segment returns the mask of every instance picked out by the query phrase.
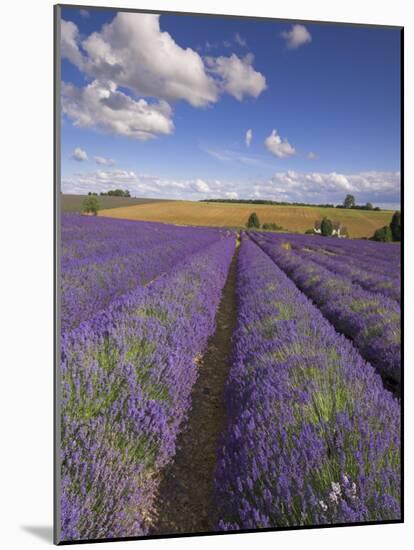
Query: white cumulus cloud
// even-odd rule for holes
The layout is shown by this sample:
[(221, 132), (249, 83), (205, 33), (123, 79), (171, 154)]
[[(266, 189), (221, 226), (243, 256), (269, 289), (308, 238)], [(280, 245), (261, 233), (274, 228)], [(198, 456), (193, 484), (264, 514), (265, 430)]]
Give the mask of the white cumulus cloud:
[(285, 31), (280, 34), (285, 39), (287, 47), (290, 49), (296, 49), (302, 45), (309, 43), (313, 40), (310, 33), (304, 25), (298, 24), (294, 24), (289, 31)]
[[(94, 32), (81, 42), (78, 33), (73, 30), (74, 23), (65, 33), (65, 49), (62, 42), (62, 56), (66, 57), (92, 78), (112, 81), (133, 91), (139, 96), (163, 98), (168, 101), (182, 99), (197, 107), (217, 101), (218, 91), (215, 81), (206, 73), (203, 61), (199, 54), (190, 48), (183, 48), (177, 44), (169, 33), (160, 31), (159, 15), (119, 12), (110, 23), (103, 26), (101, 32)], [(78, 54), (73, 53), (75, 41)], [(85, 55), (81, 53), (79, 45), (81, 45)], [(68, 25), (64, 20), (61, 25)]]
[(80, 39), (79, 32), (77, 26), (73, 22), (69, 21), (61, 20), (61, 54), (62, 58), (65, 58), (82, 70), (84, 60), (81, 52), (78, 45)]
[(79, 161), (77, 162), (87, 161), (88, 159), (87, 153), (79, 147), (76, 147), (73, 151), (71, 157), (74, 160)]
[(115, 160), (101, 156), (96, 156), (94, 157), (96, 164), (101, 165), (107, 166), (111, 166), (115, 165)]
[(296, 154), (296, 151), (292, 145), (288, 142), (286, 138), (284, 139), (281, 138), (276, 130), (274, 129), (271, 134), (271, 135), (266, 138), (264, 143), (266, 147), (272, 154), (281, 159), (291, 156)]
[(153, 198), (186, 199), (195, 200), (211, 197), (225, 197), (226, 186), (219, 180), (206, 181), (200, 178), (185, 180), (177, 180), (164, 178), (135, 171), (119, 169), (103, 169), (94, 171), (77, 173), (62, 177), (62, 189), (63, 193), (85, 194), (90, 191), (99, 193), (103, 191), (114, 190), (118, 188), (128, 189), (133, 196)]
[(104, 168), (96, 171), (76, 173), (62, 178), (62, 191), (66, 193), (85, 194), (90, 191), (97, 192), (120, 188), (128, 188), (133, 196), (160, 198), (198, 200), (204, 198), (233, 198), (252, 199), (257, 198), (279, 201), (338, 204), (343, 202), (345, 195), (350, 192), (354, 194), (359, 204), (370, 202), (385, 208), (395, 209), (400, 201), (400, 173), (373, 171), (353, 173), (327, 172), (300, 172), (292, 170), (277, 172), (270, 178), (251, 181), (237, 179), (230, 181), (195, 179), (181, 180), (169, 179), (128, 170)]
[(197, 191), (204, 193), (207, 193), (211, 191), (210, 187), (209, 187), (208, 183), (201, 179), (196, 179), (194, 183), (193, 188)]
[(172, 134), (174, 127), (171, 108), (168, 103), (162, 100), (150, 103), (143, 99), (135, 100), (117, 89), (116, 83), (110, 82), (101, 82), (97, 80), (83, 88), (78, 88), (70, 84), (62, 83), (62, 111), (73, 120), (74, 126), (87, 128), (95, 127), (105, 132), (117, 134), (144, 141), (153, 138), (159, 134)]
[(251, 54), (247, 54), (244, 58), (240, 59), (237, 55), (233, 54), (228, 57), (221, 56), (216, 58), (210, 57), (206, 57), (206, 62), (209, 68), (212, 73), (219, 76), (221, 80), (221, 89), (233, 96), (240, 101), (246, 96), (251, 96), (257, 98), (266, 88), (266, 79), (264, 75), (254, 69), (252, 65), (255, 57)]
[(246, 132), (245, 137), (245, 142), (247, 147), (249, 147), (251, 143), (253, 135), (252, 129), (248, 129)]
[(345, 194), (350, 193), (355, 195), (358, 203), (372, 202), (376, 203), (395, 203), (399, 201), (400, 189), (400, 172), (386, 172), (372, 171), (347, 174), (335, 172), (300, 172), (290, 170), (275, 173), (270, 180), (259, 185), (260, 190), (275, 200), (286, 200), (295, 202), (328, 203), (342, 203)]
[[(228, 93), (240, 101), (245, 96), (257, 97), (266, 87), (265, 77), (253, 68), (253, 57), (251, 53), (240, 59), (234, 54), (229, 57), (208, 58), (204, 59), (192, 48), (180, 46), (169, 33), (160, 29), (160, 15), (118, 12), (112, 21), (104, 25), (99, 32), (94, 32), (83, 38), (74, 22), (62, 20), (61, 25), (61, 55), (75, 65), (88, 78), (89, 84), (78, 92), (77, 105), (74, 109), (73, 93), (70, 107), (66, 98), (66, 114), (79, 126), (98, 127), (114, 133), (140, 139), (171, 133), (173, 126), (171, 118), (172, 111), (169, 103), (183, 99), (196, 108), (204, 107), (216, 103), (222, 93)], [(102, 107), (97, 87), (101, 90), (110, 89), (111, 98), (104, 98), (105, 107), (111, 106), (113, 112), (117, 105), (122, 105), (119, 123), (115, 121), (112, 113)], [(236, 35), (235, 41), (241, 46), (244, 41), (240, 35)], [(98, 115), (95, 123), (92, 114)]]
[(307, 154), (307, 158), (310, 160), (315, 160), (319, 158), (319, 156), (315, 153), (311, 151)]

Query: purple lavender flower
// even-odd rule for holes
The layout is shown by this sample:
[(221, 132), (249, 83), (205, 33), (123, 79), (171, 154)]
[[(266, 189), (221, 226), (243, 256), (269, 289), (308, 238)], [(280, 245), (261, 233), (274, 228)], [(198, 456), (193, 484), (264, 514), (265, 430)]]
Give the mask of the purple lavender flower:
[(62, 218), (61, 301), (61, 324), (63, 331), (74, 328), (106, 307), (115, 299), (140, 285), (144, 285), (181, 262), (186, 257), (203, 249), (221, 238), (223, 231), (210, 228), (188, 228), (148, 222), (133, 222), (126, 220), (87, 217), (74, 214), (64, 214)]
[[(318, 262), (296, 252), (295, 247), (299, 239), (289, 235), (264, 235), (257, 233), (252, 237), (269, 256), (320, 309), (324, 315), (338, 331), (350, 338), (365, 359), (375, 366), (386, 382), (398, 394), (400, 390), (401, 370), (400, 325), (400, 307), (398, 303), (386, 296), (368, 291), (333, 269), (327, 269)], [(307, 239), (314, 245), (316, 237), (300, 236), (300, 243)], [(393, 251), (394, 246), (390, 245)]]
[(234, 335), (232, 364), (226, 387), (227, 426), (221, 440), (215, 477), (216, 501), (219, 512), (218, 529), (225, 530), (356, 522), (400, 518), (400, 403), (383, 386), (380, 378), (371, 365), (366, 363), (348, 340), (336, 332), (333, 327), (263, 251), (244, 235), (239, 256), (237, 293), (239, 301), (238, 325)]
[(156, 491), (160, 470), (174, 457), (176, 437), (185, 422), (191, 404), (190, 393), (197, 376), (197, 358), (202, 352), (215, 326), (215, 316), (235, 244), (234, 237), (216, 237), (214, 242), (198, 253), (190, 255), (170, 270), (145, 287), (138, 287), (110, 303), (109, 307), (71, 331), (62, 333), (62, 385), (61, 458), (62, 470), (61, 527), (63, 540), (121, 537), (146, 534), (148, 528), (148, 520)]

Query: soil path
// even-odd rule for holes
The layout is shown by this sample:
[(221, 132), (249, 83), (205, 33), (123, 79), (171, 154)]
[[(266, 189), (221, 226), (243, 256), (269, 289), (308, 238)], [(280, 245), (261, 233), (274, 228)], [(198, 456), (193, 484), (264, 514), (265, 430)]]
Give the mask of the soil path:
[(156, 519), (151, 534), (201, 533), (214, 530), (216, 523), (213, 502), (213, 482), (216, 459), (218, 439), (225, 426), (224, 388), (230, 366), (231, 338), (235, 327), (237, 316), (236, 283), (236, 271), (239, 248), (237, 246), (229, 271), (216, 319), (216, 331), (210, 339), (206, 350), (199, 364), (199, 376), (192, 392), (192, 405), (186, 429), (179, 436), (177, 442), (177, 452), (173, 463), (167, 467), (160, 485), (159, 494), (156, 504)]

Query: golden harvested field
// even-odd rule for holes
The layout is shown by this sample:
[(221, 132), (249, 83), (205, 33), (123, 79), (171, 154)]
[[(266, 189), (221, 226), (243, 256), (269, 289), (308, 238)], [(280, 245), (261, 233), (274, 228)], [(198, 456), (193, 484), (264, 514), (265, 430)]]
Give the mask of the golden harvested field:
[(327, 216), (333, 221), (339, 221), (347, 227), (351, 238), (372, 236), (375, 230), (390, 223), (393, 212), (389, 211), (369, 211), (311, 207), (214, 203), (206, 203), (186, 201), (168, 201), (102, 210), (98, 212), (100, 216), (125, 219), (158, 222), (182, 225), (215, 226), (244, 227), (250, 214), (256, 212), (261, 223), (274, 222), (288, 230), (302, 233), (307, 229), (312, 228), (315, 221)]

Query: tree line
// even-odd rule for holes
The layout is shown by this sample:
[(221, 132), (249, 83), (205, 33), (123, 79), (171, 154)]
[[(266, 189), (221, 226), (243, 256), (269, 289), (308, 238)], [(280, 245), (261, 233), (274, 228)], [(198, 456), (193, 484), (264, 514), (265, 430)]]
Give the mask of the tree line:
[[(100, 191), (99, 196), (108, 196), (125, 197), (130, 198), (131, 196), (129, 190), (116, 189), (114, 190), (110, 190), (106, 192), (101, 192)], [(94, 192), (88, 192), (88, 196), (98, 196), (98, 193)]]
[(380, 207), (374, 207), (371, 202), (361, 205), (356, 204), (356, 200), (354, 196), (349, 193), (345, 198), (342, 204), (336, 205), (328, 203), (318, 204), (314, 204), (302, 202), (297, 202), (277, 201), (262, 199), (229, 199), (223, 198), (209, 199), (205, 199), (198, 201), (201, 202), (225, 203), (242, 204), (265, 205), (288, 206), (301, 206), (325, 208), (351, 209), (360, 210), (367, 210), (380, 211)]

